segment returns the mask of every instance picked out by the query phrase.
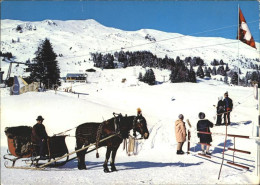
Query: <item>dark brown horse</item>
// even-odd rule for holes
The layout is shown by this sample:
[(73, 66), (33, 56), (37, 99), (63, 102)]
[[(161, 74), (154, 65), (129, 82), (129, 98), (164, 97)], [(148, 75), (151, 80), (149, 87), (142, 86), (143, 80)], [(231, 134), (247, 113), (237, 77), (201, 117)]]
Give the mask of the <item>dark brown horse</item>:
[[(105, 138), (113, 134), (118, 133), (119, 134), (103, 142), (98, 145), (99, 147), (103, 146), (107, 146), (106, 157), (105, 161), (103, 165), (104, 169), (104, 172), (109, 172), (107, 164), (110, 157), (112, 151), (112, 156), (110, 164), (111, 166), (111, 171), (116, 171), (115, 163), (115, 159), (117, 151), (121, 143), (122, 143), (123, 139), (128, 138), (130, 130), (134, 129), (133, 130), (134, 134), (138, 131), (144, 139), (148, 139), (149, 135), (149, 131), (148, 130), (146, 121), (144, 117), (138, 118), (135, 116), (122, 116), (120, 113), (118, 116), (110, 119), (101, 123), (95, 123), (91, 122), (82, 124), (77, 127), (76, 132), (76, 150), (82, 148), (83, 145), (86, 146), (97, 141), (97, 137), (101, 139)], [(85, 159), (85, 155), (87, 151), (87, 149), (77, 153), (78, 163), (78, 169), (86, 169)]]

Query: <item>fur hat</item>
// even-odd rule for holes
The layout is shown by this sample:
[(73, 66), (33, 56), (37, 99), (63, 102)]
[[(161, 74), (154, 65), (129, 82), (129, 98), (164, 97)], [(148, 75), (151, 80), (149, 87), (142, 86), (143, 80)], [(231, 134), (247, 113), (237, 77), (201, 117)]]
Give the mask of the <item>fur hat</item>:
[(184, 118), (184, 117), (181, 113), (178, 117), (178, 118), (183, 120)]
[(38, 116), (36, 120), (39, 121), (43, 121), (45, 119), (41, 116)]
[(202, 119), (206, 118), (205, 117), (205, 113), (201, 112), (199, 114), (199, 118)]

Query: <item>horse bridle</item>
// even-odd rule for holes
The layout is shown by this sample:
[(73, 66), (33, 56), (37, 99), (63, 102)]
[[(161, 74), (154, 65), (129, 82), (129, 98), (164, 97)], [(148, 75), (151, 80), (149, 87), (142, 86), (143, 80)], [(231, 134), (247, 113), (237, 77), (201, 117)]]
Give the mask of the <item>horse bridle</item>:
[[(133, 135), (136, 139), (136, 124), (139, 122), (141, 122), (141, 120), (144, 120), (146, 125), (146, 122), (144, 118), (138, 118), (137, 120), (135, 116), (135, 119), (133, 121)], [(143, 136), (140, 136), (142, 137), (137, 139), (143, 139)]]

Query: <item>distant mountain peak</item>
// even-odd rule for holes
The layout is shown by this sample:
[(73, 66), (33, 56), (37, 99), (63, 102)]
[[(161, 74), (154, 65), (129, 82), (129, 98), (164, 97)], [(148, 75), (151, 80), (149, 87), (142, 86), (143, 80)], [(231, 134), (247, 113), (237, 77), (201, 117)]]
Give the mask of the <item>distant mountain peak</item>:
[(57, 26), (57, 23), (52, 20), (51, 20), (48, 19), (41, 22), (45, 23), (49, 25), (52, 26), (52, 25)]

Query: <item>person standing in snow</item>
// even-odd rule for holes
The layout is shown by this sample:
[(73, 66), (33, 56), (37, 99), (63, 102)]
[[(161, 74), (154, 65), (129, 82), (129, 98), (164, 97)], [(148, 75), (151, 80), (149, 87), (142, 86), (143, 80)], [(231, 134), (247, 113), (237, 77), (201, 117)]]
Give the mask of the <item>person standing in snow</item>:
[(40, 149), (39, 150), (40, 159), (45, 159), (45, 149), (47, 141), (48, 136), (44, 126), (43, 123), (44, 118), (42, 116), (38, 116), (36, 120), (38, 122), (33, 126), (32, 133), (32, 142), (38, 145)]
[(222, 121), (222, 115), (225, 111), (225, 104), (223, 100), (222, 101), (223, 97), (222, 96), (218, 98), (217, 111), (217, 119), (216, 124), (217, 126), (221, 125)]
[[(204, 132), (210, 132), (210, 126), (211, 128), (213, 127), (213, 123), (211, 122), (207, 119), (205, 119), (205, 114), (202, 112), (200, 112), (199, 115), (200, 120), (198, 121), (197, 126), (197, 131)], [(200, 139), (201, 146), (202, 152), (202, 154), (205, 154), (204, 144), (205, 146), (206, 144), (206, 154), (208, 155), (210, 155), (209, 148), (210, 144), (212, 141), (212, 139), (211, 134), (207, 134), (199, 133), (197, 134)]]
[(226, 119), (227, 121), (227, 125), (230, 125), (230, 114), (233, 108), (233, 103), (232, 98), (231, 100), (228, 96), (228, 92), (227, 91), (224, 95), (224, 97), (225, 97), (223, 101), (224, 101), (225, 107), (224, 120), (225, 125), (226, 123)]
[(175, 125), (175, 132), (176, 140), (178, 143), (177, 148), (177, 152), (178, 156), (180, 154), (184, 154), (183, 150), (182, 152), (182, 147), (184, 143), (186, 140), (186, 130), (185, 123), (183, 121), (184, 117), (181, 113), (178, 117), (180, 119), (176, 120)]

